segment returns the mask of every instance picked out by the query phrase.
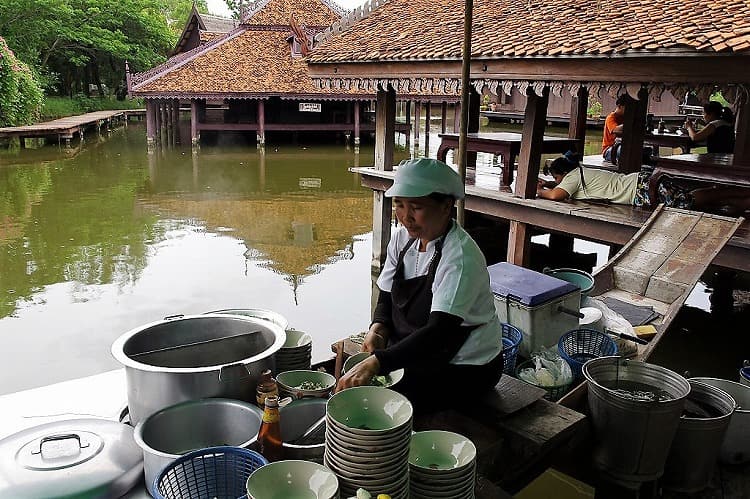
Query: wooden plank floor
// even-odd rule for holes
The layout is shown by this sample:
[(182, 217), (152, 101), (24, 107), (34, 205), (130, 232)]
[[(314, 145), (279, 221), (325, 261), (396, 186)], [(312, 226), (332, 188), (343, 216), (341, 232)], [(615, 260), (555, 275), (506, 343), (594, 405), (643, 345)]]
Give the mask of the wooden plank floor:
[(30, 125), (15, 127), (6, 127), (0, 128), (0, 138), (21, 136), (24, 137), (35, 137), (58, 134), (73, 130), (76, 131), (81, 128), (103, 120), (108, 120), (117, 117), (126, 115), (123, 110), (115, 110), (113, 111), (98, 111), (75, 116), (66, 117), (50, 121), (38, 123)]
[[(499, 175), (494, 171), (480, 170), (469, 177), (474, 183), (466, 186), (466, 208), (472, 211), (529, 224), (539, 228), (575, 236), (601, 243), (623, 245), (629, 241), (651, 214), (650, 210), (623, 205), (602, 205), (578, 201), (559, 202), (540, 199), (522, 199), (505, 189), (499, 187)], [(715, 259), (713, 264), (750, 273), (750, 221), (746, 220)], [(395, 171), (378, 171), (372, 167), (349, 168), (352, 172), (360, 174), (362, 185), (377, 190), (386, 190), (392, 183)]]

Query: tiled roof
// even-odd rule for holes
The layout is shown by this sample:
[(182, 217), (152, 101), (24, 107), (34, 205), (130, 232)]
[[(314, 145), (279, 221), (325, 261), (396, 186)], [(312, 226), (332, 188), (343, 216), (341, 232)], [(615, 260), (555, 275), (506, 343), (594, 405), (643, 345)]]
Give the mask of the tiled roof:
[(200, 31), (199, 35), (201, 44), (204, 44), (222, 37), (226, 35), (226, 33), (216, 32)]
[(243, 24), (258, 25), (288, 25), (292, 13), (299, 24), (310, 26), (329, 26), (340, 19), (341, 12), (334, 11), (332, 6), (322, 0), (261, 0), (248, 4)]
[[(250, 94), (331, 94), (315, 87), (309, 74), (306, 62), (300, 57), (292, 58), (288, 39), (290, 32), (281, 30), (277, 31), (247, 29), (234, 36), (229, 35), (226, 41), (218, 44), (175, 67), (166, 69), (150, 79), (134, 86), (133, 91), (135, 95), (151, 93), (212, 94), (223, 93)], [(355, 92), (342, 91), (337, 93), (355, 94)]]
[(215, 33), (226, 33), (235, 28), (238, 24), (238, 20), (207, 14), (199, 14), (205, 27), (205, 31)]
[[(739, 52), (750, 55), (750, 0), (628, 0), (624, 2), (608, 2), (604, 0), (474, 0), (472, 58), (483, 58), (574, 56), (607, 56), (632, 53), (697, 52)], [(315, 63), (354, 61), (415, 60), (460, 59), (463, 34), (464, 0), (377, 0), (379, 7), (366, 5), (364, 9), (357, 9), (342, 21), (343, 30), (334, 28), (331, 33), (319, 35), (320, 43), (308, 58)]]

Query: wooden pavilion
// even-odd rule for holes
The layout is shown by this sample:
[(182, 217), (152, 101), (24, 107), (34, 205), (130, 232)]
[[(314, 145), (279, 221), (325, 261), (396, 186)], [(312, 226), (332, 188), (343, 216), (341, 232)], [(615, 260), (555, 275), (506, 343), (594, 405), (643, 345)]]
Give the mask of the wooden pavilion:
[(239, 25), (238, 20), (199, 12), (195, 3), (194, 3), (187, 21), (179, 38), (175, 46), (170, 55), (173, 56), (189, 51), (201, 45), (220, 37), (233, 30)]
[[(179, 106), (189, 103), (191, 112), (191, 138), (194, 145), (199, 144), (201, 132), (255, 132), (258, 147), (265, 145), (267, 133), (343, 133), (348, 137), (353, 135), (355, 146), (359, 144), (361, 133), (374, 131), (374, 124), (368, 119), (366, 111), (375, 95), (372, 91), (349, 89), (333, 90), (320, 88), (314, 85), (304, 58), (311, 50), (313, 38), (341, 19), (346, 12), (329, 0), (260, 0), (247, 4), (236, 27), (225, 33), (216, 32), (229, 27), (193, 10), (172, 57), (163, 64), (128, 78), (130, 94), (146, 99), (147, 115), (147, 138), (149, 145), (153, 145), (164, 131), (177, 130)], [(444, 103), (457, 101), (458, 97), (455, 92), (436, 91), (430, 94), (416, 92), (418, 98), (439, 100)], [(397, 125), (397, 131), (409, 133), (410, 123)]]
[[(670, 92), (679, 101), (691, 90), (703, 101), (718, 89), (737, 111), (735, 152), (727, 160), (732, 164), (730, 175), (738, 185), (750, 185), (750, 109), (747, 104), (750, 73), (750, 4), (744, 0), (666, 0), (662, 2), (635, 0), (612, 7), (598, 0), (541, 1), (478, 0), (474, 2), (471, 68), (472, 97), (469, 112), (469, 133), (478, 131), (479, 101), (483, 91), (503, 96), (516, 90), (527, 96), (517, 179), (512, 193), (480, 181), (467, 185), (467, 210), (509, 221), (508, 262), (528, 265), (530, 238), (533, 230), (571, 235), (620, 246), (630, 239), (649, 214), (633, 207), (551, 202), (535, 198), (550, 95), (571, 94), (569, 137), (579, 142), (585, 138), (587, 96), (628, 94), (620, 172), (640, 170), (648, 100)], [(377, 92), (377, 124), (374, 168), (361, 169), (363, 184), (373, 188), (375, 201), (373, 263), (382, 262), (390, 235), (391, 203), (382, 194), (392, 181), (395, 103), (399, 93), (461, 87), (462, 0), (374, 0), (360, 9), (370, 13), (353, 21), (344, 20), (316, 36), (316, 48), (308, 58), (310, 72), (318, 87), (328, 90)], [(750, 270), (750, 240), (745, 226), (718, 255), (716, 263), (745, 271)], [(697, 165), (692, 180), (710, 180), (714, 170)]]

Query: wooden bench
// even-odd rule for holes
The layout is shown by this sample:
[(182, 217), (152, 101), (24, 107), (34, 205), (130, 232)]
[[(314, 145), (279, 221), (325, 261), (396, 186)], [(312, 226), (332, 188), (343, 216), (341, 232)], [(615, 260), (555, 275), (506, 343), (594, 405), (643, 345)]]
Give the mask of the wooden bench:
[[(501, 491), (515, 493), (523, 488), (560, 458), (590, 438), (591, 434), (586, 416), (569, 408), (543, 399), (544, 391), (509, 376), (504, 375), (494, 390), (483, 399), (461, 411), (449, 409), (414, 419), (414, 430), (438, 429), (460, 433), (472, 440), (477, 447), (477, 499), (498, 499), (502, 497)], [(360, 351), (360, 345), (346, 339), (331, 345), (336, 357), (337, 368), (343, 363), (343, 359)], [(445, 394), (450, 397), (457, 394)]]

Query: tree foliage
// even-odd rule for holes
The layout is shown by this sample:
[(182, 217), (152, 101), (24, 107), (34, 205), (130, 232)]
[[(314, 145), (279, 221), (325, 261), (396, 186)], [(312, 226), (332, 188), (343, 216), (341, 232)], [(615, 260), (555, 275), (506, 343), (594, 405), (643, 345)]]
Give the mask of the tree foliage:
[(232, 18), (236, 19), (240, 19), (241, 10), (241, 6), (245, 3), (247, 3), (242, 0), (223, 0), (229, 9), (232, 13)]
[(27, 124), (33, 122), (39, 115), (43, 101), (43, 95), (42, 90), (28, 66), (17, 59), (2, 37), (0, 37), (0, 127)]
[[(163, 62), (172, 48), (192, 6), (191, 0), (1, 0), (0, 5), (0, 23), (2, 34), (21, 60), (25, 61), (41, 75), (48, 92), (64, 95), (89, 94), (90, 85), (96, 85), (100, 92), (111, 91), (124, 85), (124, 64), (129, 60), (131, 71), (143, 71)], [(199, 7), (206, 11), (205, 0), (201, 0)]]

